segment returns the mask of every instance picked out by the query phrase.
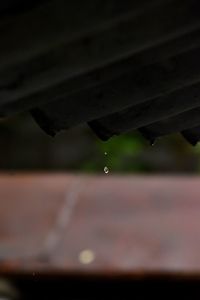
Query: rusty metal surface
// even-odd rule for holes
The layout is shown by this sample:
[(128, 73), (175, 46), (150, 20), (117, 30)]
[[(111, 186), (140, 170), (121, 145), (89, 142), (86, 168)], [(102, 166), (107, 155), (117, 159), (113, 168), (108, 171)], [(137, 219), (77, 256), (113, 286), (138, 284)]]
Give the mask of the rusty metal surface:
[(200, 223), (200, 177), (114, 177), (109, 175), (95, 177), (68, 175), (38, 175), (0, 175), (0, 273), (46, 273), (58, 272), (66, 274), (107, 274), (124, 275), (129, 274), (133, 276), (141, 273), (150, 272), (193, 274), (200, 274), (200, 237), (199, 233)]

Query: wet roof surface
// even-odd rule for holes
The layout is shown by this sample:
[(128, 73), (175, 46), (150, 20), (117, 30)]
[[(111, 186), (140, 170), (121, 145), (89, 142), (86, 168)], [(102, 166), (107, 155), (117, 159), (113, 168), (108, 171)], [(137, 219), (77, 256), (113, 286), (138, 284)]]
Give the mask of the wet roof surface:
[(138, 130), (149, 140), (174, 132), (183, 132), (184, 137), (193, 144), (199, 141), (200, 73), (200, 62), (199, 58), (200, 40), (200, 2), (196, 0), (141, 0), (119, 2), (111, 0), (80, 1), (48, 0), (28, 4), (24, 1), (19, 1), (17, 9), (11, 0), (6, 4), (0, 4), (0, 11), (2, 15), (0, 26), (1, 47), (0, 52), (0, 76), (1, 80), (0, 89), (0, 116), (5, 117), (26, 110), (31, 110), (32, 115), (38, 123), (48, 134), (53, 135), (59, 131), (87, 122), (100, 138), (105, 140), (113, 135), (117, 135), (130, 130)]

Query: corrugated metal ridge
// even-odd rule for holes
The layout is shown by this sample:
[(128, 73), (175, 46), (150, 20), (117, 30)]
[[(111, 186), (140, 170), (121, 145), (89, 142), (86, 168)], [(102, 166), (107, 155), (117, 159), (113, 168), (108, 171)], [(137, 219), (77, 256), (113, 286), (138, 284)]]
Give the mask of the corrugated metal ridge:
[[(108, 131), (112, 134), (121, 133), (130, 129), (136, 129), (144, 125), (148, 116), (145, 112), (145, 106), (149, 104), (154, 112), (151, 116), (150, 123), (153, 122), (153, 118), (165, 118), (167, 113), (172, 115), (199, 105), (199, 101), (197, 96), (199, 84), (193, 85), (200, 81), (200, 72), (199, 49), (195, 49), (154, 64), (146, 66), (138, 70), (130, 72), (92, 89), (87, 89), (77, 94), (68, 97), (48, 104), (38, 109), (33, 111), (33, 115), (41, 126), (48, 132), (56, 132), (62, 129), (67, 129), (80, 123), (90, 121), (94, 119), (118, 110), (124, 107), (128, 107), (125, 112), (109, 115), (101, 120), (90, 123), (91, 127), (98, 133), (98, 127), (101, 132), (100, 136), (103, 137), (102, 132), (102, 128), (108, 127)], [(140, 107), (144, 110), (139, 125), (135, 124), (138, 106), (135, 105), (145, 103)], [(124, 119), (130, 124), (124, 129)], [(179, 97), (176, 101), (176, 105), (173, 106), (175, 97)], [(183, 102), (181, 98), (182, 94), (186, 98)], [(186, 96), (185, 89), (190, 100), (189, 102)], [(122, 125), (122, 130), (119, 129)], [(134, 110), (136, 113), (134, 117)]]
[[(81, 123), (87, 122), (101, 138), (106, 139), (115, 134), (120, 134), (129, 130), (138, 129), (149, 138), (155, 137), (177, 131), (183, 131), (183, 135), (190, 141), (190, 133), (195, 142), (194, 135), (198, 130), (198, 122), (200, 75), (200, 64), (199, 60), (200, 44), (200, 2), (196, 0), (156, 0), (128, 1), (124, 3), (112, 0), (106, 0), (84, 1), (76, 0), (72, 2), (61, 0), (48, 1), (19, 13), (7, 15), (0, 22), (1, 41), (0, 58), (0, 116), (3, 117), (26, 110), (31, 110), (35, 119), (46, 132), (52, 135), (63, 129), (66, 129)], [(186, 131), (191, 127), (195, 127), (194, 131)]]
[(198, 83), (193, 85), (177, 90), (173, 92), (168, 95), (161, 97), (139, 104), (127, 109), (114, 114), (92, 122), (90, 122), (90, 125), (97, 134), (100, 137), (105, 140), (109, 138), (114, 135), (118, 135), (124, 132), (137, 129), (173, 116), (176, 118), (177, 114), (183, 113), (200, 106), (200, 83)]

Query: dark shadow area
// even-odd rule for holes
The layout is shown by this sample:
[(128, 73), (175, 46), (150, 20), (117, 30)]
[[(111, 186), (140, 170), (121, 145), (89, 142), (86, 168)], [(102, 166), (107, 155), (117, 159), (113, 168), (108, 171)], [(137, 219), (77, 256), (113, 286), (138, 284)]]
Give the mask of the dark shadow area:
[(190, 299), (196, 295), (198, 295), (200, 281), (198, 279), (184, 278), (166, 277), (145, 277), (141, 279), (135, 280), (119, 278), (117, 279), (91, 278), (89, 277), (84, 279), (80, 277), (74, 278), (70, 278), (59, 276), (49, 278), (36, 275), (35, 277), (28, 276), (20, 277), (13, 279), (13, 282), (21, 293), (23, 300), (42, 299), (56, 299), (60, 300), (69, 299), (75, 300), (82, 299), (127, 299), (131, 298), (144, 299), (174, 299), (174, 297), (178, 299), (186, 297)]

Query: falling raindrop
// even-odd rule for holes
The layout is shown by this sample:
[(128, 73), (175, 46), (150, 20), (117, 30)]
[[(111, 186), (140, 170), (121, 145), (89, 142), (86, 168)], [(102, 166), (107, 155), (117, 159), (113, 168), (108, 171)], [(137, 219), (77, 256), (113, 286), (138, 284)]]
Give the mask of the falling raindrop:
[(109, 173), (109, 170), (107, 166), (105, 166), (104, 169), (104, 173), (107, 174)]
[(153, 139), (150, 141), (150, 145), (153, 146), (155, 145), (155, 139)]

